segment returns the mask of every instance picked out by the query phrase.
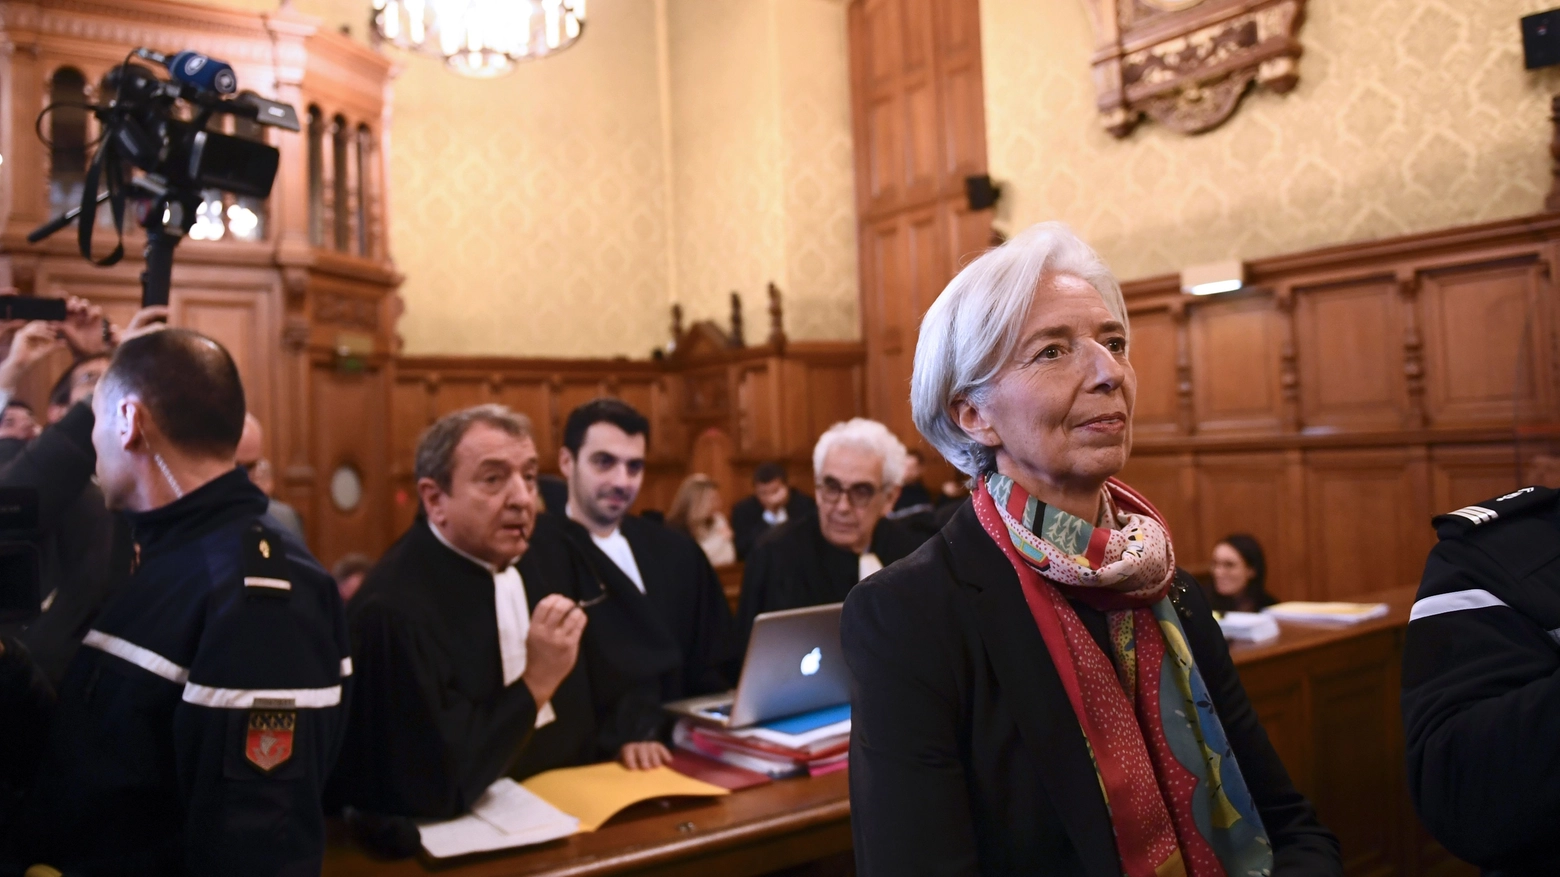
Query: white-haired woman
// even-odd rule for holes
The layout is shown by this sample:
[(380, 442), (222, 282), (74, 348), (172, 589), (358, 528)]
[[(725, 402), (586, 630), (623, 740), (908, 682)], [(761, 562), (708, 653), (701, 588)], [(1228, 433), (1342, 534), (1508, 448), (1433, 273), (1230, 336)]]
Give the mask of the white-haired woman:
[(972, 477), (973, 499), (924, 548), (853, 590), (846, 604), (841, 637), (853, 676), (852, 815), (858, 871), (865, 877), (935, 874), (1132, 876), (1341, 875), (1338, 844), (1294, 788), (1247, 700), (1220, 634), (1194, 581), (1177, 571), (1168, 529), (1148, 501), (1114, 478), (1130, 453), (1136, 379), (1129, 357), (1127, 315), (1118, 284), (1096, 254), (1063, 225), (1036, 225), (972, 263), (952, 281), (923, 319), (911, 387), (915, 425), (948, 460)]

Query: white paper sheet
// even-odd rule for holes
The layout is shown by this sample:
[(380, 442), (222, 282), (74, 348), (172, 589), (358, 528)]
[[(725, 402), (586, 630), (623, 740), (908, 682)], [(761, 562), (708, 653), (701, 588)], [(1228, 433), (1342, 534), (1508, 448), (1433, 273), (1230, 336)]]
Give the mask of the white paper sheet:
[(1280, 633), (1279, 625), (1274, 618), (1260, 613), (1228, 612), (1217, 620), (1226, 639), (1239, 642), (1261, 643), (1277, 638)]
[(471, 814), (452, 820), (420, 825), (420, 834), (424, 849), (434, 858), (445, 858), (479, 852), (511, 848), (541, 843), (571, 835), (578, 831), (578, 820), (564, 813), (509, 778), (503, 778), (494, 783), (474, 805)]

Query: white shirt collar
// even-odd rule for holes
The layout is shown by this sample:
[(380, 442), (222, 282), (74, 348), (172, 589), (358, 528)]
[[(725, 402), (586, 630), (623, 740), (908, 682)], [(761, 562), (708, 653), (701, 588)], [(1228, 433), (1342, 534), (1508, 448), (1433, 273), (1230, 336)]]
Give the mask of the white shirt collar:
[(478, 565), (491, 574), (495, 575), (513, 566), (516, 561), (512, 561), (501, 568), (470, 554), (456, 546), (444, 535), (440, 529), (432, 520), (428, 519), (427, 524), (434, 535), (443, 545), (460, 556)]

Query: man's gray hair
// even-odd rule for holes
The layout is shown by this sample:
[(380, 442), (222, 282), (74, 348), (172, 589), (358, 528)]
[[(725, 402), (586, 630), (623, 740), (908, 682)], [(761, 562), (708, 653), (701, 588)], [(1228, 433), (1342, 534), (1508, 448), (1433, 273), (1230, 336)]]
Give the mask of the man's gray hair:
[(1101, 296), (1106, 308), (1126, 329), (1129, 320), (1119, 284), (1101, 258), (1064, 223), (1050, 222), (1036, 224), (967, 265), (947, 286), (922, 319), (911, 381), (912, 416), (917, 429), (951, 464), (972, 477), (995, 469), (995, 451), (970, 437), (954, 420), (950, 407), (960, 399), (977, 400), (1013, 354), (1036, 291), (1042, 279), (1057, 275), (1074, 276), (1090, 284)]
[(813, 467), (815, 476), (819, 475), (829, 451), (838, 446), (847, 446), (859, 449), (882, 456), (882, 487), (897, 486), (902, 482), (906, 466), (907, 451), (903, 443), (883, 424), (869, 419), (857, 417), (847, 421), (834, 424), (820, 437), (813, 450)]
[(451, 489), (455, 451), (460, 442), (471, 427), (479, 423), (494, 427), (516, 438), (533, 438), (531, 422), (527, 416), (498, 404), (484, 404), (446, 414), (431, 425), (420, 436), (415, 454), (414, 475), (415, 480), (430, 478), (447, 494)]

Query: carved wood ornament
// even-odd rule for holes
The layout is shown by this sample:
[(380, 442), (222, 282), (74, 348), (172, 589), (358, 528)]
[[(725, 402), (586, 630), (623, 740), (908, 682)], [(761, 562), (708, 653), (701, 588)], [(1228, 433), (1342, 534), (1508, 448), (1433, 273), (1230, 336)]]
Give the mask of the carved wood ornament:
[(1290, 92), (1298, 82), (1298, 61), (1303, 49), (1296, 35), (1303, 22), (1306, 0), (1085, 0), (1098, 37), (1092, 63), (1102, 125), (1117, 137), (1126, 137), (1144, 115), (1185, 135), (1210, 131), (1230, 118), (1252, 83), (1278, 93)]

